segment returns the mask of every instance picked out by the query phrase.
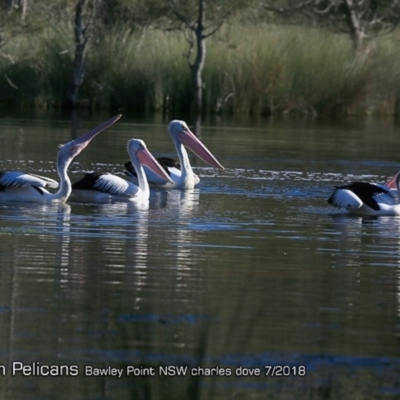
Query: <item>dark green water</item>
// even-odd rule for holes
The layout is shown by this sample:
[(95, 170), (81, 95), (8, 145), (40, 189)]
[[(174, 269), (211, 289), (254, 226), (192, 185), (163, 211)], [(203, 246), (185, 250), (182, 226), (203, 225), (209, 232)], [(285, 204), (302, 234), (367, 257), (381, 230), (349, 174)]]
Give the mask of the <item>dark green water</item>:
[[(227, 169), (218, 172), (193, 158), (193, 164), (202, 181), (194, 191), (152, 191), (149, 210), (139, 210), (128, 204), (0, 205), (0, 398), (5, 399), (316, 399), (399, 399), (400, 347), (400, 217), (355, 218), (329, 207), (326, 202), (333, 185), (357, 179), (383, 182), (399, 169), (400, 128), (391, 123), (373, 120), (322, 123), (315, 121), (262, 121), (219, 120), (203, 124), (201, 139)], [(0, 118), (0, 168), (31, 171), (55, 178), (56, 145), (71, 140), (70, 122), (60, 119), (15, 119)], [(121, 171), (126, 158), (126, 140), (141, 137), (156, 155), (173, 155), (173, 148), (163, 121), (148, 122), (126, 118), (96, 138), (70, 167), (72, 181), (78, 179), (82, 170)], [(83, 121), (81, 132), (90, 129), (109, 116)]]

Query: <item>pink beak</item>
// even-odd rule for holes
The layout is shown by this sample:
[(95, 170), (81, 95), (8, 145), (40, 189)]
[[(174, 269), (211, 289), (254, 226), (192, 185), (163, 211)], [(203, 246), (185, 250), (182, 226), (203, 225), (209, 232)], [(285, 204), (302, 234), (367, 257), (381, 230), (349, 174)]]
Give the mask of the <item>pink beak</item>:
[(147, 148), (140, 148), (136, 153), (138, 158), (141, 163), (149, 168), (162, 179), (169, 182), (173, 184), (174, 183), (171, 179), (167, 172), (162, 168), (158, 162), (154, 157), (149, 151)]
[(178, 135), (178, 138), (182, 144), (186, 146), (195, 154), (201, 159), (207, 163), (217, 168), (224, 169), (224, 168), (217, 160), (212, 154), (198, 138), (188, 129), (186, 130), (181, 130)]
[(78, 155), (83, 149), (85, 149), (90, 142), (96, 135), (112, 125), (122, 117), (122, 113), (110, 119), (93, 129), (89, 132), (79, 138), (72, 141), (72, 156), (74, 157)]
[(390, 180), (385, 183), (385, 186), (389, 186), (387, 187), (397, 189), (396, 186), (396, 180), (398, 176), (400, 173), (400, 171), (396, 173)]

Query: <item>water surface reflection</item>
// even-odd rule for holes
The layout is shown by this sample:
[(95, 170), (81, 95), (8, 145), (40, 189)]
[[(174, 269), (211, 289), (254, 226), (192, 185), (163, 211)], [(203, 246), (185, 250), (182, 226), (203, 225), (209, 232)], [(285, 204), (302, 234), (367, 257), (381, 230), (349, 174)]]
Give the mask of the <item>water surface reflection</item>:
[[(357, 218), (328, 207), (326, 201), (333, 185), (355, 179), (383, 181), (398, 168), (392, 150), (400, 139), (390, 130), (388, 144), (381, 144), (381, 160), (373, 157), (377, 144), (371, 133), (356, 126), (291, 126), (280, 123), (251, 128), (202, 127), (202, 139), (227, 169), (220, 172), (194, 161), (195, 169), (202, 179), (199, 187), (190, 191), (156, 190), (151, 193), (150, 208), (140, 209), (131, 204), (83, 204), (72, 201), (65, 205), (0, 205), (1, 302), (0, 307), (0, 364), (7, 365), (7, 376), (1, 376), (0, 395), (3, 399), (20, 398), (141, 398), (207, 398), (303, 398), (307, 399), (398, 398), (399, 348), (399, 217)], [(105, 134), (70, 167), (73, 178), (84, 170), (105, 169), (114, 173), (122, 169), (127, 138), (142, 137), (157, 156), (170, 145), (164, 126), (124, 124), (117, 126), (111, 138)], [(23, 165), (35, 172), (55, 173), (54, 164), (46, 154), (55, 154), (55, 143), (68, 133), (63, 126), (56, 128), (57, 139), (41, 124), (42, 148), (31, 147), (31, 127), (19, 134), (19, 146), (4, 158), (4, 167)], [(10, 373), (13, 361), (27, 364), (78, 366), (78, 376), (27, 376)], [(123, 369), (122, 376), (86, 376), (95, 368)], [(347, 143), (363, 141), (363, 150), (345, 150), (338, 138)], [(158, 367), (171, 366), (170, 373), (178, 374), (176, 367), (187, 367), (182, 376), (166, 376)], [(9, 141), (16, 133), (11, 123), (6, 130)], [(128, 367), (136, 367), (136, 375), (128, 372)], [(155, 376), (144, 376), (152, 367)], [(267, 367), (282, 366), (281, 370)]]

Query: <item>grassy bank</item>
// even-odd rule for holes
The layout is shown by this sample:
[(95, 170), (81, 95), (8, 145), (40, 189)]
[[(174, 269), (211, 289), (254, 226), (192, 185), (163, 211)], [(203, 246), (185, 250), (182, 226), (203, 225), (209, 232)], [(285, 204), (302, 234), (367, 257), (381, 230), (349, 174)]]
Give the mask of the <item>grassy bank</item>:
[[(261, 23), (247, 26), (236, 24), (227, 25), (208, 40), (206, 64), (204, 72), (204, 108), (208, 112), (255, 114), (288, 113), (311, 114), (393, 114), (397, 112), (400, 95), (399, 59), (397, 55), (396, 34), (384, 37), (371, 44), (368, 52), (358, 57), (354, 54), (348, 37), (305, 27), (274, 26)], [(139, 34), (122, 27), (114, 27), (105, 34), (92, 40), (87, 55), (87, 71), (80, 95), (82, 106), (98, 109), (119, 109), (123, 111), (141, 113), (161, 109), (165, 98), (169, 99), (169, 109), (176, 114), (190, 112), (191, 94), (189, 68), (184, 54), (188, 47), (181, 33), (149, 30)], [(72, 37), (72, 26), (58, 25), (47, 29), (34, 36), (21, 35), (10, 40), (3, 46), (0, 61), (0, 104), (5, 107), (59, 107), (70, 78), (74, 52)]]

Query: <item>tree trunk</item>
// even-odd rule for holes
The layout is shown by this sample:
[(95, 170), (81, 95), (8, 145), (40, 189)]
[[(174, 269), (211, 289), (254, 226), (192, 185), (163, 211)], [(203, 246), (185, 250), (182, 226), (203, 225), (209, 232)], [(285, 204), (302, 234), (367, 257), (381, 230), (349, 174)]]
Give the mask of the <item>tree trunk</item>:
[(199, 137), (201, 136), (201, 114), (197, 114), (199, 115), (195, 115), (193, 123), (193, 131), (196, 136)]
[(20, 0), (21, 15), (21, 21), (24, 22), (25, 22), (26, 15), (27, 11), (27, 0)]
[(363, 32), (360, 20), (355, 9), (355, 4), (354, 6), (353, 0), (343, 0), (343, 11), (345, 15), (346, 22), (350, 31), (350, 36), (355, 49), (358, 53), (362, 48)]
[(75, 42), (75, 54), (73, 66), (72, 78), (67, 91), (64, 101), (64, 107), (71, 109), (75, 109), (78, 103), (78, 92), (83, 82), (85, 70), (85, 50), (87, 41), (85, 28), (83, 26), (83, 19), (82, 15), (86, 0), (78, 0), (75, 10), (75, 24), (74, 28)]
[(194, 63), (190, 65), (191, 71), (192, 81), (192, 85), (194, 96), (194, 107), (195, 117), (201, 115), (202, 109), (202, 89), (203, 91), (202, 73), (204, 66), (206, 54), (206, 41), (204, 33), (205, 9), (205, 0), (198, 0), (198, 19), (196, 28), (194, 32), (196, 37), (196, 57)]

